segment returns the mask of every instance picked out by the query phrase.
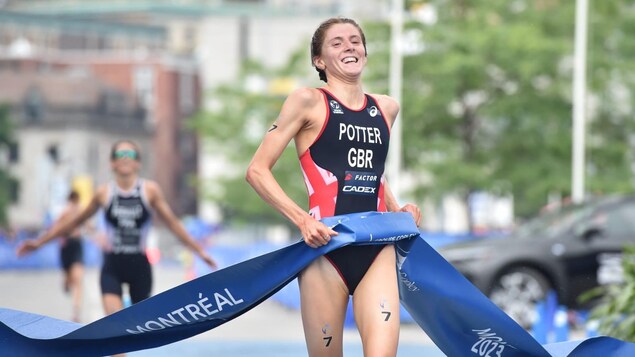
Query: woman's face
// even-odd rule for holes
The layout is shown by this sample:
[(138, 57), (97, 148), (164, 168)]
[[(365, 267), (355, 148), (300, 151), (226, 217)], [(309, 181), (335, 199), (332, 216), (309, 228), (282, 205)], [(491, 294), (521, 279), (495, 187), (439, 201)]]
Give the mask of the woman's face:
[(322, 46), (322, 54), (314, 59), (316, 67), (323, 69), (327, 72), (327, 78), (337, 77), (346, 80), (357, 80), (360, 76), (366, 64), (367, 59), (360, 32), (354, 25), (346, 23), (332, 25), (326, 32)]
[(111, 166), (113, 171), (118, 175), (128, 175), (135, 174), (138, 172), (140, 165), (139, 158), (139, 154), (135, 146), (129, 143), (123, 142), (118, 144), (111, 160)]

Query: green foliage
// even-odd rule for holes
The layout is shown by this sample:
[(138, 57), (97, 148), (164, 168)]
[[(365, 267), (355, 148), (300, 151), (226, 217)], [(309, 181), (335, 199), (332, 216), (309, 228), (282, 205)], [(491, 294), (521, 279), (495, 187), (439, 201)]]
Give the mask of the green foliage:
[[(562, 75), (556, 71), (556, 64), (567, 52), (567, 42), (562, 40), (562, 30), (552, 28), (549, 35), (536, 10), (526, 9), (517, 14), (511, 11), (505, 2), (498, 1), (488, 5), (453, 5), (442, 9), (441, 18), (450, 25), (428, 30), (432, 48), (415, 67), (420, 77), (428, 79), (431, 94), (424, 94), (419, 111), (421, 118), (426, 118), (422, 128), (421, 149), (449, 159), (441, 163), (435, 158), (431, 165), (425, 157), (419, 159), (422, 165), (432, 167), (434, 175), (443, 179), (435, 180), (434, 186), (422, 186), (422, 193), (440, 189), (441, 194), (469, 192), (480, 190), (504, 192), (510, 190), (514, 193), (517, 214), (530, 215), (544, 202), (549, 190), (568, 187), (569, 180), (569, 153), (561, 147), (572, 147), (568, 142), (570, 123), (569, 105), (557, 83), (562, 80)], [(553, 85), (537, 89), (533, 82), (541, 76)], [(427, 142), (433, 142), (429, 149), (424, 148)], [(411, 96), (408, 101), (418, 101)], [(539, 192), (526, 192), (533, 189)]]
[(599, 321), (599, 332), (604, 335), (610, 336), (627, 341), (635, 341), (635, 246), (630, 246), (625, 248), (622, 263), (624, 281), (620, 284), (609, 285), (605, 287), (601, 287), (585, 295), (585, 298), (589, 298), (599, 293), (603, 294), (602, 302), (592, 309), (590, 319), (594, 319)]
[(630, 35), (635, 29), (635, 8), (623, 1), (607, 1), (605, 2), (591, 2), (594, 8), (590, 12), (590, 24), (589, 65), (591, 69), (589, 77), (589, 84), (591, 88), (591, 101), (595, 104), (590, 108), (593, 120), (589, 123), (587, 153), (589, 169), (588, 174), (588, 187), (591, 192), (633, 192), (633, 173), (631, 166), (635, 159), (635, 144), (634, 139), (635, 123), (633, 119), (635, 98), (635, 63), (631, 60), (635, 54), (635, 38)]
[[(219, 205), (224, 214), (225, 219), (240, 223), (259, 221), (287, 223), (280, 214), (265, 203), (245, 180), (245, 174), (248, 163), (258, 147), (264, 135), (276, 118), (287, 95), (286, 91), (301, 81), (297, 78), (317, 78), (317, 72), (307, 73), (311, 68), (308, 62), (303, 62), (301, 56), (294, 55), (288, 65), (278, 70), (265, 68), (256, 63), (248, 62), (244, 64), (240, 77), (231, 84), (218, 87), (208, 94), (208, 99), (214, 103), (212, 110), (199, 112), (190, 122), (191, 126), (198, 131), (218, 159), (225, 161), (226, 167), (215, 182), (198, 182), (205, 199), (212, 201)], [(273, 169), (274, 175), (287, 194), (302, 207), (308, 205), (307, 195), (295, 148), (292, 143), (283, 153)]]
[[(404, 57), (402, 116), (404, 127), (404, 167), (422, 177), (414, 189), (418, 199), (456, 194), (466, 197), (469, 193), (481, 190), (513, 194), (516, 214), (522, 217), (532, 216), (545, 204), (550, 193), (557, 192), (564, 196), (569, 194), (571, 182), (572, 70), (575, 2), (553, 1), (452, 1), (440, 0), (427, 2), (436, 8), (438, 20), (433, 26), (409, 20), (404, 32), (417, 33), (424, 51)], [(590, 105), (587, 146), (587, 186), (590, 192), (623, 192), (634, 189), (630, 164), (634, 159), (632, 139), (635, 123), (632, 119), (635, 82), (632, 59), (635, 38), (626, 35), (635, 22), (635, 10), (623, 1), (591, 2), (588, 76)], [(382, 89), (379, 78), (387, 78), (389, 45), (374, 45), (380, 51), (370, 53), (368, 79), (377, 88)], [(389, 24), (367, 26), (367, 38), (389, 41)]]
[[(13, 183), (15, 181), (9, 173), (4, 167), (0, 167), (0, 226), (6, 226), (8, 217), (7, 214), (8, 207), (11, 202), (11, 194), (10, 190), (15, 186)], [(0, 152), (7, 152), (13, 140), (13, 125), (10, 119), (10, 108), (6, 105), (0, 105)]]

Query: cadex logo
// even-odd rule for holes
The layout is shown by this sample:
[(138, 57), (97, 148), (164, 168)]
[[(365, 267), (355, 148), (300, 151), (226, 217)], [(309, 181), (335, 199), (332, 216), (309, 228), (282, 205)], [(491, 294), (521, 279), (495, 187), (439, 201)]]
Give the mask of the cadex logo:
[(342, 188), (342, 193), (361, 194), (377, 194), (377, 186), (378, 176), (372, 172), (350, 171), (346, 171), (344, 178), (345, 184)]

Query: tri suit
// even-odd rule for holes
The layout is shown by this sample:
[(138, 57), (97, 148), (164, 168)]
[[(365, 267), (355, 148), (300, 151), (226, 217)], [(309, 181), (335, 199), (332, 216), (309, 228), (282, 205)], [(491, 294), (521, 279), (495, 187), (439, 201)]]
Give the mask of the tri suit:
[(105, 219), (107, 239), (107, 244), (104, 254), (104, 263), (102, 268), (100, 281), (102, 294), (110, 293), (122, 296), (122, 284), (128, 283), (130, 298), (133, 304), (149, 297), (151, 293), (152, 283), (152, 274), (151, 267), (145, 252), (146, 240), (151, 223), (151, 217), (150, 206), (145, 195), (144, 180), (139, 179), (130, 191), (122, 191), (114, 181), (110, 185), (110, 197), (105, 209)]
[[(331, 216), (357, 212), (374, 211), (385, 212), (383, 176), (385, 163), (388, 152), (390, 128), (377, 102), (372, 96), (365, 94), (365, 104), (359, 109), (352, 109), (345, 106), (327, 90), (321, 89), (327, 110), (325, 121), (320, 133), (308, 149), (300, 157), (300, 162), (309, 197), (309, 213), (317, 219)], [(332, 263), (346, 284), (351, 295), (384, 245), (364, 245), (362, 246), (347, 246), (327, 254), (326, 258)]]
[(62, 267), (64, 271), (68, 272), (72, 265), (76, 263), (83, 264), (83, 253), (82, 236), (69, 236), (61, 239), (60, 245), (60, 260)]

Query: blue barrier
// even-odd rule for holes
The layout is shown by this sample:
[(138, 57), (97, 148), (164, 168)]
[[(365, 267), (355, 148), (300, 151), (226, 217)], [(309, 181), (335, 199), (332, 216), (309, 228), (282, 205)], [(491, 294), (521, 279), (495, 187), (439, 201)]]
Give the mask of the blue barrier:
[[(58, 268), (61, 266), (59, 254), (60, 246), (58, 241), (45, 245), (34, 252), (23, 257), (17, 258), (16, 251), (18, 244), (24, 240), (22, 239), (9, 240), (0, 238), (0, 270), (9, 269), (49, 269)], [(89, 267), (99, 266), (102, 261), (102, 254), (100, 248), (90, 240), (84, 238), (83, 242), (84, 264)]]
[[(538, 302), (535, 309), (536, 316), (536, 320), (530, 332), (535, 339), (542, 344), (563, 342), (571, 340), (571, 331), (569, 317), (569, 310), (564, 306), (559, 304), (555, 291), (549, 291), (545, 300)], [(589, 319), (590, 312), (586, 310), (571, 311), (575, 314), (576, 325), (584, 325), (585, 329), (584, 333), (584, 337), (589, 338), (598, 337), (598, 321)]]
[[(42, 247), (36, 251), (24, 257), (18, 258), (14, 253), (20, 241), (36, 238), (36, 233), (21, 233), (15, 238), (9, 238), (0, 235), (0, 270), (7, 269), (50, 269), (60, 267), (59, 254), (59, 242), (55, 241)], [(210, 252), (222, 266), (227, 266), (281, 247), (284, 245), (264, 242), (257, 242), (252, 244), (239, 246), (225, 245), (215, 245)], [(472, 239), (474, 237), (466, 234), (450, 234), (439, 232), (424, 232), (420, 235), (434, 248), (456, 242)], [(187, 230), (199, 241), (207, 239), (221, 228), (215, 225), (204, 224), (196, 220), (190, 219), (185, 221)], [(87, 267), (93, 267), (100, 266), (102, 262), (102, 254), (100, 249), (91, 239), (83, 239), (84, 262)], [(196, 266), (197, 277), (210, 271), (206, 266)]]
[(536, 320), (532, 328), (531, 333), (536, 340), (542, 344), (569, 341), (569, 329), (568, 312), (565, 306), (559, 305), (557, 293), (551, 289), (544, 300), (537, 303), (535, 310), (536, 316)]

